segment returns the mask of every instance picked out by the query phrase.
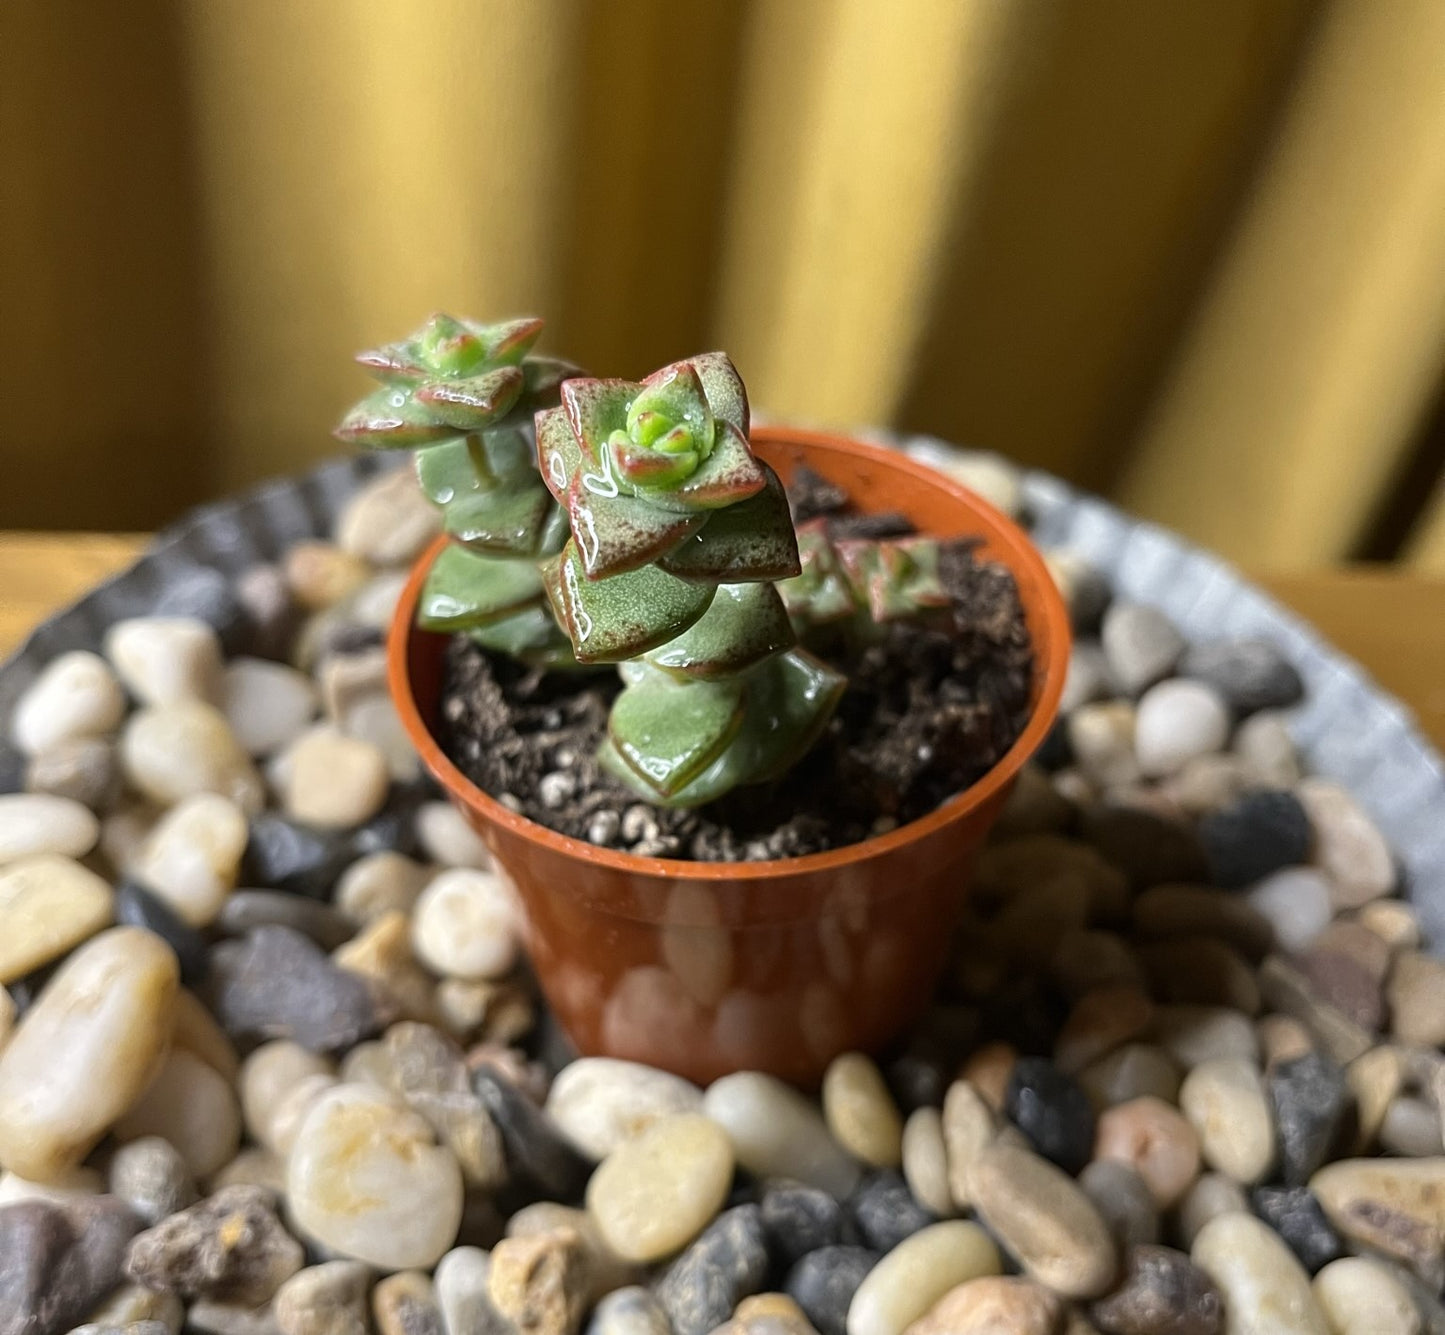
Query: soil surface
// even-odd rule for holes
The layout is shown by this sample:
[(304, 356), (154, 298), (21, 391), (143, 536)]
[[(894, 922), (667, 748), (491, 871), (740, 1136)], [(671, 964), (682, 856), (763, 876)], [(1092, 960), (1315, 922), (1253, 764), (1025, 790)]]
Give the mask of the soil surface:
[[(953, 599), (951, 625), (943, 629), (894, 624), (879, 642), (860, 648), (809, 643), (808, 647), (847, 675), (850, 683), (824, 736), (782, 782), (734, 790), (718, 801), (689, 811), (653, 807), (599, 767), (595, 758), (620, 681), (614, 673), (543, 673), (487, 653), (464, 635), (453, 636), (446, 656), (440, 741), (450, 758), (480, 787), (520, 813), (560, 833), (637, 854), (711, 861), (742, 861), (798, 856), (853, 843), (923, 816), (983, 775), (1010, 747), (1027, 721), (1032, 652), (1014, 579), (1005, 566), (975, 559), (971, 543), (963, 539), (945, 549), (941, 573)], [(817, 477), (802, 477), (789, 491), (797, 520), (827, 515), (835, 536), (895, 536), (911, 531), (903, 516), (850, 514), (845, 494)]]

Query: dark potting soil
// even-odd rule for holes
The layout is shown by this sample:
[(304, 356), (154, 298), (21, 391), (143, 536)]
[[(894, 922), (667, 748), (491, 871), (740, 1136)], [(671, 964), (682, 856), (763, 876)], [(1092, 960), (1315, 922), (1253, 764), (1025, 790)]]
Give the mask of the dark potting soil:
[[(743, 861), (798, 856), (851, 844), (925, 815), (983, 775), (1010, 747), (1026, 723), (1033, 657), (1014, 578), (1003, 565), (976, 559), (969, 540), (945, 547), (940, 572), (953, 600), (951, 626), (945, 629), (892, 624), (880, 641), (860, 648), (808, 646), (848, 676), (848, 687), (822, 739), (780, 782), (738, 789), (697, 810), (656, 808), (600, 768), (595, 758), (620, 681), (614, 673), (544, 673), (488, 653), (464, 635), (453, 636), (446, 653), (439, 741), (450, 758), (482, 789), (536, 822), (572, 837), (639, 854), (709, 861)], [(834, 536), (896, 536), (911, 531), (903, 516), (853, 514), (841, 490), (815, 476), (804, 476), (788, 490), (797, 520), (826, 515)]]

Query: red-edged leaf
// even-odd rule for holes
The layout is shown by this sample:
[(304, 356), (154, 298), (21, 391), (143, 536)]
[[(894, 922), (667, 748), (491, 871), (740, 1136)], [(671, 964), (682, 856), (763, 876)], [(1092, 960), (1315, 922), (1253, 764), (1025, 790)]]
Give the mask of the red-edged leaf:
[(594, 466), (600, 464), (603, 446), (614, 430), (625, 430), (628, 406), (639, 390), (639, 386), (633, 382), (617, 379), (575, 378), (564, 381), (561, 387), (561, 402), (582, 451)]

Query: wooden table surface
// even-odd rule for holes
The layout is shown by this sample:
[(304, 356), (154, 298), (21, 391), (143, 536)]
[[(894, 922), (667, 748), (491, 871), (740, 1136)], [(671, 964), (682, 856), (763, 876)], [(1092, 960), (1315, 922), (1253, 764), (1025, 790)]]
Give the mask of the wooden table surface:
[[(1317, 626), (1327, 638), (1364, 665), (1380, 683), (1414, 709), (1428, 735), (1445, 748), (1445, 580), (1428, 580), (1375, 565), (1309, 574), (1275, 575), (1256, 573), (1255, 578), (1277, 598)], [(146, 542), (143, 535), (0, 533), (0, 657), (8, 653), (34, 624), (133, 560)]]

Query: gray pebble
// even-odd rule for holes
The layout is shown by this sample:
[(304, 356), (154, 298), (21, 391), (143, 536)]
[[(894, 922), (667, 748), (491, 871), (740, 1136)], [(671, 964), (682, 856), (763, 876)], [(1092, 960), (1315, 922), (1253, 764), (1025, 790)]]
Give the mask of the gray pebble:
[(1325, 1215), (1317, 1199), (1306, 1186), (1285, 1187), (1264, 1186), (1255, 1189), (1250, 1196), (1254, 1211), (1280, 1235), (1311, 1275), (1344, 1253), (1342, 1240)]
[(608, 1294), (596, 1305), (585, 1335), (672, 1335), (672, 1328), (667, 1315), (658, 1301), (648, 1290), (639, 1286), (628, 1286)]
[(562, 1137), (541, 1109), (493, 1069), (484, 1067), (472, 1073), (472, 1089), (500, 1132), (509, 1176), (513, 1183), (528, 1186), (547, 1200), (569, 1203), (581, 1198), (591, 1172), (592, 1164)]
[(1185, 649), (1186, 642), (1166, 615), (1155, 608), (1136, 603), (1115, 600), (1105, 613), (1102, 621), (1101, 638), (1113, 678), (1125, 693), (1135, 695), (1173, 671)]
[(1216, 688), (1235, 711), (1245, 715), (1259, 710), (1286, 708), (1297, 703), (1304, 695), (1303, 680), (1279, 647), (1270, 641), (1255, 638), (1208, 641), (1191, 646), (1185, 654), (1179, 670), (1181, 675), (1205, 681)]
[(901, 1174), (892, 1170), (879, 1170), (866, 1174), (846, 1204), (863, 1243), (882, 1254), (890, 1251), (907, 1238), (937, 1221), (937, 1217), (916, 1200)]
[(706, 1335), (727, 1320), (742, 1298), (761, 1291), (768, 1273), (769, 1261), (760, 1209), (755, 1205), (744, 1205), (725, 1211), (674, 1261), (656, 1287), (656, 1295), (677, 1335)]
[(1302, 1186), (1340, 1147), (1352, 1101), (1342, 1068), (1324, 1054), (1313, 1052), (1279, 1064), (1267, 1075), (1267, 1087), (1275, 1112), (1281, 1150), (1281, 1173), (1286, 1186)]
[(300, 895), (277, 891), (242, 889), (229, 894), (214, 925), (222, 935), (243, 936), (254, 928), (266, 926), (286, 927), (305, 935), (326, 951), (334, 950), (356, 934), (356, 926), (346, 916), (329, 904)]
[(160, 1136), (147, 1136), (118, 1147), (111, 1158), (108, 1170), (108, 1186), (111, 1193), (128, 1204), (147, 1225), (152, 1225), (191, 1206), (200, 1198), (184, 1159), (176, 1148)]
[(804, 1256), (789, 1272), (784, 1285), (785, 1292), (795, 1300), (821, 1335), (846, 1335), (846, 1318), (855, 1292), (880, 1258), (877, 1253), (867, 1248), (843, 1245), (824, 1248)]
[[(1225, 1330), (1226, 1315), (1223, 1300), (1208, 1275), (1181, 1252), (1158, 1246), (1142, 1246), (1132, 1250), (1126, 1259), (1126, 1272), (1120, 1285), (1106, 1297), (1090, 1305), (1089, 1316), (1104, 1335), (1218, 1335)], [(1254, 1327), (1241, 1325), (1241, 1335)]]
[(1159, 1210), (1149, 1186), (1135, 1169), (1120, 1160), (1098, 1159), (1088, 1165), (1079, 1176), (1078, 1183), (1110, 1229), (1121, 1254), (1137, 1246), (1158, 1243), (1160, 1239)]
[(780, 1269), (786, 1270), (806, 1254), (841, 1242), (844, 1219), (842, 1207), (832, 1194), (800, 1183), (778, 1181), (771, 1183), (765, 1188), (760, 1201), (761, 1220), (769, 1250)]

